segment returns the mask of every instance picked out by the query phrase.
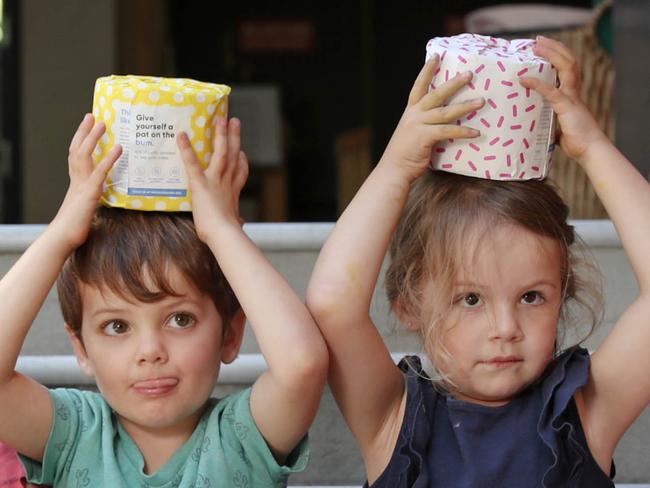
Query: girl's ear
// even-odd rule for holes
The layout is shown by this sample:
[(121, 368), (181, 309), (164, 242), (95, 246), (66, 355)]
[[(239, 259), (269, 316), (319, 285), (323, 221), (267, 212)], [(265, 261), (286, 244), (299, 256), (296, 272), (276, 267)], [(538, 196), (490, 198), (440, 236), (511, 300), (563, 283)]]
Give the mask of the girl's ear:
[(397, 301), (392, 308), (393, 312), (397, 317), (402, 324), (411, 332), (415, 332), (419, 331), (419, 321), (415, 319), (411, 313), (407, 311), (407, 308), (402, 301)]
[(73, 349), (79, 365), (84, 374), (90, 377), (94, 377), (94, 372), (90, 361), (85, 350), (83, 343), (72, 328), (67, 324), (65, 324), (65, 328), (70, 340)]
[(221, 360), (223, 364), (230, 364), (237, 356), (243, 340), (244, 328), (246, 317), (241, 309), (232, 317), (227, 330), (223, 336)]

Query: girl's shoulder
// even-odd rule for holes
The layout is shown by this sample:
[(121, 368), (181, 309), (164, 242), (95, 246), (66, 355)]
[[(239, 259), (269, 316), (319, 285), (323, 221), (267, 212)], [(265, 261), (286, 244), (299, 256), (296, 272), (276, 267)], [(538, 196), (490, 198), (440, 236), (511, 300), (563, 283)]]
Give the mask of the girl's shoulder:
[[(407, 401), (403, 422), (396, 446), (388, 466), (372, 488), (385, 487), (420, 486), (412, 480), (427, 480), (422, 486), (471, 486), (496, 473), (501, 486), (517, 486), (523, 475), (519, 466), (508, 461), (511, 457), (508, 453), (517, 452), (530, 462), (525, 462), (526, 476), (537, 477), (548, 486), (555, 486), (563, 480), (577, 478), (575, 486), (611, 487), (613, 483), (600, 469), (589, 452), (573, 398), (576, 390), (586, 383), (589, 372), (589, 353), (582, 348), (572, 348), (559, 356), (550, 364), (542, 378), (510, 403), (499, 407), (490, 407), (457, 400), (433, 383), (418, 356), (404, 357), (399, 365), (407, 384)], [(489, 459), (490, 472), (485, 472), (479, 459)]]

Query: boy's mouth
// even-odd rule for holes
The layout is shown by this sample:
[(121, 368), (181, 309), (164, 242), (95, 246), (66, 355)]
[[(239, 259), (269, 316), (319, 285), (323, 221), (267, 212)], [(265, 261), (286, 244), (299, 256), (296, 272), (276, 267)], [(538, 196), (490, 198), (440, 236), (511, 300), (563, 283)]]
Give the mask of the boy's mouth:
[(149, 396), (157, 396), (166, 394), (175, 388), (179, 381), (177, 378), (169, 377), (164, 378), (157, 378), (140, 381), (133, 383), (133, 389), (138, 393)]

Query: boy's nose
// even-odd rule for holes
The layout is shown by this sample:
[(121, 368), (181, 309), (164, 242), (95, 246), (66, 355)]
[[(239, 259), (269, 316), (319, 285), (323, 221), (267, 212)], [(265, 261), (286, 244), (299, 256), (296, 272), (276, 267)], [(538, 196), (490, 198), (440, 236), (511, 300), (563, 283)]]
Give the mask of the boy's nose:
[(509, 341), (514, 341), (520, 339), (522, 336), (522, 331), (520, 327), (519, 320), (516, 311), (513, 307), (506, 305), (498, 305), (491, 311), (489, 319), (489, 335), (490, 339), (497, 339)]
[(158, 362), (162, 363), (167, 361), (168, 357), (165, 345), (159, 333), (155, 332), (142, 332), (139, 338), (137, 354), (137, 359), (138, 363), (154, 363)]

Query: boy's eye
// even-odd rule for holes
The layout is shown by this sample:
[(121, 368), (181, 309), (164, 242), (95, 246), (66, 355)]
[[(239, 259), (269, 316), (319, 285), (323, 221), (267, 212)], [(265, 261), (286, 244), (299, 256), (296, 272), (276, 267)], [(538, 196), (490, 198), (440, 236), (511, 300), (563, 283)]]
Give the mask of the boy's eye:
[(482, 304), (482, 300), (478, 294), (474, 293), (467, 293), (460, 298), (460, 304), (464, 307), (468, 308), (472, 308), (477, 307)]
[(120, 335), (125, 333), (129, 330), (129, 326), (125, 322), (118, 320), (114, 320), (109, 322), (103, 326), (104, 334), (112, 336)]
[(195, 321), (193, 316), (187, 313), (174, 313), (168, 321), (168, 325), (175, 328), (186, 328), (194, 325)]
[(521, 298), (521, 303), (526, 304), (533, 305), (537, 305), (543, 303), (543, 297), (539, 292), (535, 291), (531, 291), (523, 294)]

